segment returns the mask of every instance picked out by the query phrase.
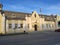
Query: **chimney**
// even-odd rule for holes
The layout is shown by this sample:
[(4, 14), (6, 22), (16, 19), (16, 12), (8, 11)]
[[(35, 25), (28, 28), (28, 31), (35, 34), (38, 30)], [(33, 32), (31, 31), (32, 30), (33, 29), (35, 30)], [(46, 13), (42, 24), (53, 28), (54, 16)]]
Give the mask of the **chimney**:
[(2, 8), (3, 6), (4, 5), (0, 4), (0, 13), (3, 14)]
[(1, 3), (0, 6), (0, 12), (2, 9), (3, 5)]

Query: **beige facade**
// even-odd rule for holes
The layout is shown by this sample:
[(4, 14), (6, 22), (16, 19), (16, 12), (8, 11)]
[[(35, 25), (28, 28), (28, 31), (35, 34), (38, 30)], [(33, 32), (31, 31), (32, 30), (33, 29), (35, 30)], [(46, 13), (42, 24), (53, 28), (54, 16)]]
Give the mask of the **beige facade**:
[(18, 12), (6, 11), (2, 11), (2, 5), (0, 5), (0, 34), (7, 34), (14, 33), (18, 33), (26, 31), (29, 32), (36, 31), (40, 31), (49, 30), (54, 31), (55, 29), (59, 29), (60, 28), (59, 24), (60, 26), (60, 16), (56, 15), (47, 15), (39, 14), (35, 11), (30, 14), (31, 13), (26, 13)]
[(0, 5), (0, 33), (6, 34), (5, 33), (5, 17), (3, 13), (2, 15), (2, 5)]

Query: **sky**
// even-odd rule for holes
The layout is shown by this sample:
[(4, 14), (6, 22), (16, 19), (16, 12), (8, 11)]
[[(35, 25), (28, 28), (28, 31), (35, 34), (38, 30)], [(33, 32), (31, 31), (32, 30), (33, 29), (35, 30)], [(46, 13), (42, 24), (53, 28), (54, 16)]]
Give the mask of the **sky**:
[[(51, 14), (55, 14), (54, 15), (56, 14), (60, 15), (60, 0), (0, 0), (0, 3), (3, 4), (3, 10), (13, 11), (17, 12), (21, 12), (32, 13), (34, 11), (35, 11), (40, 14), (49, 14), (47, 15)], [(40, 11), (41, 8), (41, 13)]]

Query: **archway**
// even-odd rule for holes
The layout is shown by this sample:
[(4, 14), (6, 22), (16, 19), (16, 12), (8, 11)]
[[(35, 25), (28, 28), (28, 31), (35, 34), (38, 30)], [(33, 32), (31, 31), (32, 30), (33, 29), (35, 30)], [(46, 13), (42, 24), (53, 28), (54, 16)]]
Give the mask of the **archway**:
[(37, 25), (34, 25), (34, 30), (37, 31)]

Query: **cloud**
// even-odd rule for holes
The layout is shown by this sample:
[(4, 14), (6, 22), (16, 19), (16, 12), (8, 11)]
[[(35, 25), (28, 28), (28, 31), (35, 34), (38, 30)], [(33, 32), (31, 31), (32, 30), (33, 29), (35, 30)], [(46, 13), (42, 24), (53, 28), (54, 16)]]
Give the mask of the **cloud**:
[(30, 12), (30, 13), (34, 10), (32, 9), (29, 7), (28, 7), (21, 5), (8, 5), (4, 7), (6, 8), (4, 9), (8, 10), (21, 12)]
[(54, 10), (60, 10), (60, 3), (56, 5), (53, 5), (47, 8), (47, 9)]
[(42, 13), (51, 14), (60, 14), (60, 3), (57, 3), (59, 4), (48, 6), (44, 6), (46, 7), (42, 6), (44, 7), (43, 10), (44, 12)]
[(46, 5), (45, 3), (45, 5), (41, 3), (42, 4), (36, 3), (30, 3), (28, 4), (9, 4), (2, 6), (5, 8), (3, 9), (14, 11), (22, 12), (26, 12), (30, 13), (35, 10), (39, 13), (40, 13), (40, 8), (42, 8), (42, 14), (60, 14), (60, 3), (59, 3), (55, 5), (56, 4), (52, 5)]

